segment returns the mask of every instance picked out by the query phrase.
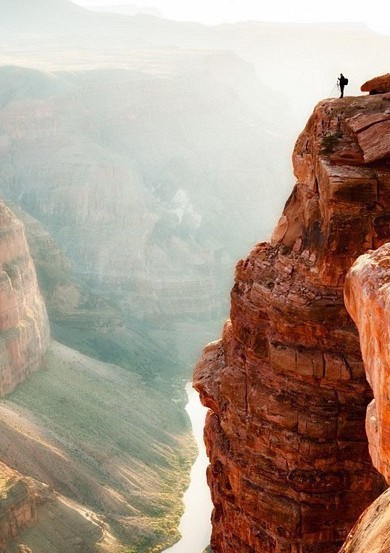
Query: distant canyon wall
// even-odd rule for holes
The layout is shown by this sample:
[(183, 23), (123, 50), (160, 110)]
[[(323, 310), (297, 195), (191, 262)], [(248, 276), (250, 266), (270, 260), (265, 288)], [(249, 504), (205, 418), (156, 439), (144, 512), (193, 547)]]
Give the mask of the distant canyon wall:
[(49, 339), (49, 325), (45, 305), (38, 287), (35, 269), (25, 236), (24, 226), (4, 203), (0, 201), (0, 357), (0, 396), (8, 393), (31, 373), (41, 367)]
[[(21, 68), (1, 68), (5, 91), (0, 98), (1, 157), (0, 190), (7, 200), (12, 200), (44, 225), (71, 261), (75, 273), (97, 292), (107, 292), (129, 312), (142, 319), (179, 317), (210, 318), (225, 311), (230, 270), (245, 240), (252, 241), (257, 232), (267, 234), (274, 224), (280, 198), (260, 184), (269, 181), (273, 175), (287, 189), (287, 172), (269, 161), (286, 142), (278, 123), (263, 122), (257, 113), (244, 103), (224, 78), (230, 72), (247, 79), (248, 65), (231, 56), (223, 56), (222, 70), (210, 72), (208, 55), (198, 54), (197, 69), (193, 75), (176, 67), (169, 68), (165, 79), (129, 71), (111, 71), (50, 74)], [(255, 207), (262, 201), (262, 219)], [(269, 156), (258, 155), (262, 144)], [(242, 229), (242, 237), (233, 231), (239, 225)], [(24, 84), (16, 91), (15, 81)]]
[(390, 94), (374, 96), (327, 100), (319, 103), (296, 144), (293, 156), (294, 171), (298, 181), (286, 205), (271, 242), (258, 244), (246, 259), (238, 263), (231, 298), (231, 320), (226, 323), (221, 340), (207, 346), (194, 374), (194, 382), (204, 404), (210, 408), (205, 433), (210, 463), (208, 478), (214, 503), (212, 545), (213, 553), (336, 553), (362, 511), (379, 495), (384, 483), (371, 464), (364, 425), (366, 408), (372, 397), (362, 361), (357, 331), (344, 306), (343, 291), (346, 274), (356, 258), (371, 248), (378, 248), (390, 239), (390, 179), (388, 134)]

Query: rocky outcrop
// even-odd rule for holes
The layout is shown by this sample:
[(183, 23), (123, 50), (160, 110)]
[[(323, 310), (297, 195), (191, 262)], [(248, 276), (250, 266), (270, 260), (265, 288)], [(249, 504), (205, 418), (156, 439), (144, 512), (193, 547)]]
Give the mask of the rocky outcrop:
[(107, 522), (92, 509), (84, 506), (63, 496), (48, 486), (32, 478), (24, 476), (0, 462), (0, 552), (5, 553), (39, 553), (50, 550), (50, 553), (74, 553), (78, 552), (87, 553), (118, 553), (123, 550), (119, 543), (111, 534)]
[[(388, 243), (374, 251), (370, 251), (357, 259), (348, 274), (345, 289), (345, 302), (349, 312), (358, 327), (361, 347), (367, 378), (373, 390), (374, 398), (367, 408), (366, 425), (370, 454), (374, 465), (385, 477), (389, 484), (390, 478), (390, 436), (389, 432), (390, 412), (388, 401), (390, 354), (388, 346), (390, 338), (390, 244)], [(387, 553), (390, 548), (390, 492), (388, 490), (369, 507), (360, 518), (349, 535), (340, 553)]]
[(34, 265), (28, 247), (24, 231), (24, 226), (4, 204), (0, 201), (0, 395), (7, 393), (26, 378), (31, 372), (39, 368), (42, 364), (49, 337), (49, 328), (45, 305), (42, 298), (38, 287)]
[(238, 263), (231, 298), (231, 320), (226, 323), (221, 340), (208, 346), (195, 370), (194, 382), (204, 404), (210, 408), (205, 433), (210, 463), (208, 477), (214, 504), (212, 546), (214, 553), (329, 553), (338, 551), (349, 530), (360, 514), (380, 492), (382, 481), (371, 465), (364, 426), (365, 413), (371, 394), (362, 363), (357, 332), (344, 306), (343, 289), (346, 274), (357, 256), (386, 242), (390, 236), (390, 170), (387, 151), (378, 140), (373, 144), (363, 131), (374, 123), (378, 132), (386, 132), (390, 95), (325, 100), (318, 105), (296, 144), (293, 156), (294, 172), (298, 180), (270, 242), (257, 245), (248, 258)]
[(361, 348), (368, 381), (373, 390), (374, 397), (367, 410), (366, 425), (371, 457), (374, 465), (385, 477), (390, 483), (390, 408), (388, 400), (388, 390), (390, 382), (390, 352), (388, 348), (390, 341), (390, 244), (386, 244), (375, 251), (371, 251), (360, 257), (355, 263), (348, 274), (345, 289), (345, 299), (348, 310), (359, 330)]
[(27, 527), (33, 524), (37, 521), (37, 510), (35, 497), (32, 487), (17, 472), (12, 470), (2, 463), (0, 463), (0, 550), (3, 552), (9, 540), (16, 536)]
[(368, 92), (371, 94), (381, 94), (390, 92), (390, 73), (374, 78), (366, 82), (360, 87), (363, 92)]

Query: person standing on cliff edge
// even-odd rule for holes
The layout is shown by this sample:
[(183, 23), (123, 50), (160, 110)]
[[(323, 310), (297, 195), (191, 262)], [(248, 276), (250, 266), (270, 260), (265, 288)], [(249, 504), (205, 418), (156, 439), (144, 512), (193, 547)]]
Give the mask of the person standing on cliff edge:
[(348, 78), (345, 78), (343, 74), (341, 73), (340, 72), (340, 76), (337, 80), (337, 84), (340, 90), (340, 98), (343, 98), (344, 94), (344, 88), (347, 84), (348, 86)]

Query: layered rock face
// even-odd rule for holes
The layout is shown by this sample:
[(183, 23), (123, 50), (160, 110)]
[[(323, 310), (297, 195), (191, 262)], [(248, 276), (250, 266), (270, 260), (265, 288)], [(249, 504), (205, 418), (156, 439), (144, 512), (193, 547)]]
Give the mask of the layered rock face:
[(210, 463), (208, 478), (214, 503), (212, 547), (214, 553), (335, 553), (358, 516), (379, 493), (382, 485), (381, 477), (373, 470), (368, 451), (364, 425), (366, 407), (371, 398), (370, 387), (366, 381), (356, 330), (344, 306), (343, 289), (346, 274), (357, 256), (381, 245), (390, 238), (390, 169), (386, 142), (390, 94), (323, 101), (318, 105), (296, 144), (293, 156), (294, 171), (298, 181), (286, 205), (271, 242), (257, 245), (248, 258), (238, 263), (231, 299), (231, 320), (226, 323), (221, 340), (208, 346), (195, 370), (194, 382), (204, 404), (210, 408), (205, 433)]
[(34, 265), (28, 248), (23, 225), (4, 204), (0, 201), (0, 373), (0, 396), (10, 391), (33, 371), (41, 366), (49, 338), (49, 326), (45, 306), (38, 287)]

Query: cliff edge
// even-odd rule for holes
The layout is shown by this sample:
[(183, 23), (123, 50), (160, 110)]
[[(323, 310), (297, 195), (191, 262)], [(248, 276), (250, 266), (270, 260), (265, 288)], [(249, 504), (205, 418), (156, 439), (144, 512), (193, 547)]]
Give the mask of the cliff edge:
[(231, 298), (231, 319), (225, 324), (222, 339), (207, 346), (195, 370), (194, 384), (209, 412), (206, 424), (205, 437), (210, 462), (208, 478), (214, 504), (212, 544), (213, 553), (330, 553), (338, 551), (350, 529), (361, 513), (383, 490), (383, 480), (373, 468), (368, 451), (364, 424), (366, 408), (372, 397), (362, 362), (357, 331), (345, 308), (343, 290), (346, 274), (357, 257), (369, 249), (376, 249), (390, 239), (390, 93), (369, 96), (326, 100), (318, 104), (298, 140), (293, 153), (294, 172), (298, 181), (287, 203), (270, 243), (258, 244), (246, 259), (238, 263)]

